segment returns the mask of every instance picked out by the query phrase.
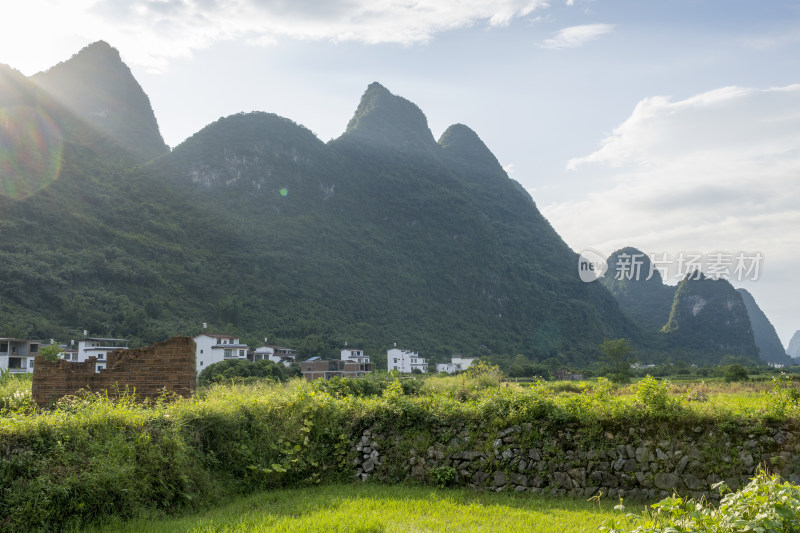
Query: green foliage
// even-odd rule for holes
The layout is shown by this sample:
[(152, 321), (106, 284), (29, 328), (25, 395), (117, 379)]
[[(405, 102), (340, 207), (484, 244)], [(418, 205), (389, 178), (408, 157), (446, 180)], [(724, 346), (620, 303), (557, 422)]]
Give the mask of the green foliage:
[(466, 369), (464, 376), (469, 379), (476, 379), (484, 383), (490, 384), (497, 384), (503, 377), (502, 372), (498, 366), (487, 363), (484, 361), (479, 360), (474, 362), (471, 366)]
[(725, 367), (723, 374), (726, 382), (742, 381), (746, 381), (749, 377), (749, 373), (745, 367), (739, 364), (732, 364)]
[(680, 408), (680, 404), (670, 395), (671, 386), (670, 382), (666, 380), (660, 381), (648, 375), (634, 385), (636, 403), (637, 402), (650, 412), (657, 415), (667, 415)]
[(777, 418), (783, 418), (793, 413), (796, 414), (800, 405), (800, 389), (796, 380), (791, 380), (784, 372), (780, 375), (772, 378), (772, 389), (769, 393), (770, 397), (770, 409)]
[(31, 389), (32, 375), (27, 373), (19, 374), (13, 374), (6, 370), (0, 370), (0, 417), (12, 414), (26, 414), (34, 411), (34, 405), (32, 400)]
[(630, 379), (630, 365), (634, 360), (631, 355), (631, 344), (629, 339), (623, 338), (617, 339), (607, 339), (600, 344), (600, 350), (605, 354), (605, 360), (609, 366), (609, 376), (614, 382), (621, 383), (627, 383)]
[(525, 356), (518, 354), (514, 358), (507, 372), (508, 376), (513, 378), (524, 377), (538, 377), (544, 379), (548, 379), (552, 376), (550, 370), (546, 365), (529, 361)]
[[(770, 475), (762, 471), (757, 474), (748, 485), (736, 492), (724, 494), (728, 489), (722, 482), (716, 485), (724, 495), (717, 508), (705, 501), (687, 500), (677, 496), (672, 496), (652, 505), (653, 511), (646, 512), (642, 520), (643, 524), (631, 530), (631, 533), (676, 533), (685, 532), (708, 533), (759, 532), (792, 533), (800, 530), (800, 487), (781, 480), (779, 475)], [(624, 531), (613, 527), (604, 526), (599, 529), (611, 533)]]
[(443, 488), (452, 484), (456, 477), (456, 469), (450, 466), (443, 465), (441, 466), (435, 467), (428, 470), (428, 475), (433, 483), (440, 488)]
[[(480, 431), (526, 424), (547, 431), (561, 431), (566, 427), (591, 443), (608, 432), (628, 436), (628, 427), (656, 427), (665, 432), (682, 431), (710, 424), (747, 435), (763, 425), (766, 414), (754, 409), (733, 410), (713, 401), (680, 406), (680, 395), (670, 395), (669, 384), (648, 377), (636, 386), (633, 395), (604, 379), (580, 384), (580, 393), (557, 393), (548, 382), (538, 382), (526, 387), (484, 379), (498, 372), (488, 365), (473, 376), (425, 377), (425, 383), (388, 373), (361, 379), (306, 382), (298, 378), (281, 384), (268, 379), (245, 385), (226, 382), (204, 386), (194, 398), (138, 404), (130, 394), (112, 402), (106, 395), (88, 394), (62, 400), (52, 409), (36, 409), (29, 403), (30, 380), (5, 374), (0, 380), (0, 404), (14, 403), (0, 413), (0, 478), (0, 516), (4, 517), (3, 527), (12, 530), (62, 530), (116, 517), (177, 512), (210, 506), (224, 494), (352, 479), (352, 445), (367, 427), (396, 432), (420, 441), (422, 450), (436, 441), (447, 444), (457, 433), (442, 432), (442, 428), (462, 426)], [(796, 390), (781, 386), (769, 396), (784, 395), (787, 405), (780, 422), (794, 421)], [(450, 471), (442, 468), (427, 476), (432, 484), (447, 483)], [(381, 469), (403, 468), (388, 453)], [(753, 388), (755, 384), (718, 384), (724, 388)], [(540, 438), (538, 430), (522, 438)], [(28, 396), (21, 404), (14, 395)]]
[(301, 373), (297, 364), (289, 367), (267, 360), (252, 362), (248, 360), (234, 359), (215, 363), (205, 368), (199, 375), (199, 385), (205, 385), (225, 381), (239, 381), (245, 378), (261, 378), (284, 382), (293, 377), (299, 377)]
[(423, 379), (402, 377), (395, 373), (376, 372), (359, 378), (352, 378), (334, 377), (328, 380), (318, 379), (311, 382), (311, 386), (316, 390), (330, 394), (335, 397), (340, 398), (350, 396), (358, 397), (371, 396), (379, 396), (391, 386), (399, 386), (403, 395), (416, 395), (423, 386)]
[(38, 355), (42, 356), (45, 360), (53, 362), (53, 361), (57, 361), (61, 358), (59, 356), (62, 351), (61, 347), (57, 344), (50, 345), (44, 345), (39, 348)]

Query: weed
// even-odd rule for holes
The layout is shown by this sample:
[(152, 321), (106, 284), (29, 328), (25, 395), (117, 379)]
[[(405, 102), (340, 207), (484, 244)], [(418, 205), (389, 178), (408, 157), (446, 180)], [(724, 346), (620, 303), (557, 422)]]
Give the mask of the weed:
[(456, 475), (456, 469), (449, 466), (441, 466), (429, 469), (428, 474), (433, 483), (438, 487), (443, 488), (450, 485), (455, 481)]
[[(800, 531), (800, 487), (781, 480), (780, 476), (769, 474), (762, 470), (751, 481), (747, 486), (737, 492), (730, 492), (726, 485), (721, 482), (714, 485), (723, 496), (718, 508), (704, 500), (684, 499), (675, 495), (652, 505), (652, 510), (645, 513), (641, 518), (642, 524), (630, 533), (661, 533), (689, 531), (715, 533), (742, 531), (788, 533)], [(606, 525), (599, 529), (611, 533), (623, 532), (619, 528)], [(631, 515), (627, 516), (632, 519), (637, 517)]]

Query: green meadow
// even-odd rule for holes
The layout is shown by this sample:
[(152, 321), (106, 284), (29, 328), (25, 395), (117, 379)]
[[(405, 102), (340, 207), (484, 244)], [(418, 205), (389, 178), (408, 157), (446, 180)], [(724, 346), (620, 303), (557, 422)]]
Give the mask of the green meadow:
[(217, 507), (187, 516), (158, 520), (140, 519), (122, 523), (114, 523), (90, 530), (100, 532), (244, 532), (397, 532), (416, 531), (485, 532), (522, 531), (541, 533), (596, 531), (606, 521), (620, 518), (620, 513), (613, 510), (614, 502), (607, 501), (593, 502), (564, 498), (559, 499), (509, 493), (478, 492), (465, 489), (439, 489), (398, 485), (366, 484), (339, 484), (261, 492), (233, 500)]

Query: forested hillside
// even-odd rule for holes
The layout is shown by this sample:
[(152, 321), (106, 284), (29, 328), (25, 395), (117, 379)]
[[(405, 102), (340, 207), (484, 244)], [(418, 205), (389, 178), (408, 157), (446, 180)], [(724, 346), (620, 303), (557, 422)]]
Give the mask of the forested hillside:
[[(198, 330), (203, 321), (255, 343), (265, 338), (297, 348), (302, 355), (331, 355), (346, 342), (378, 355), (394, 343), (440, 359), (454, 352), (512, 354), (579, 362), (593, 359), (602, 338), (639, 335), (602, 285), (581, 283), (576, 272), (577, 258), (540, 214), (530, 196), (507, 175), (476, 133), (461, 124), (450, 127), (437, 143), (420, 108), (375, 83), (366, 90), (343, 136), (326, 144), (292, 121), (267, 113), (238, 114), (216, 121), (159, 158), (163, 143), (149, 103), (113, 48), (100, 44), (32, 80), (8, 68), (1, 70), (0, 101), (6, 126), (2, 197), (2, 249), (5, 257), (0, 278), (0, 327), (5, 335), (66, 339), (86, 328), (95, 334), (131, 337), (136, 345)], [(139, 115), (130, 132), (119, 119), (110, 128), (75, 96), (80, 94), (103, 95), (107, 118)], [(69, 90), (55, 90), (55, 79), (71, 79)]]

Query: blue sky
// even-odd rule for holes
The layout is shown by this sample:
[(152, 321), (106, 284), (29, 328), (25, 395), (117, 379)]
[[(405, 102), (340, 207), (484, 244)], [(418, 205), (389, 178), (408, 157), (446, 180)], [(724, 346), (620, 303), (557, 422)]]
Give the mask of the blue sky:
[(800, 1), (769, 0), (574, 1), (512, 0), (325, 1), (233, 0), (77, 0), (70, 2), (32, 0), (3, 9), (4, 31), (0, 36), (0, 60), (30, 75), (65, 59), (89, 43), (102, 38), (118, 49), (150, 97), (166, 142), (173, 146), (217, 118), (241, 111), (262, 110), (292, 118), (327, 140), (341, 134), (368, 84), (374, 80), (421, 106), (436, 138), (452, 123), (465, 123), (479, 134), (514, 178), (521, 182), (562, 237), (576, 251), (589, 247), (608, 253), (627, 244), (652, 253), (761, 252), (764, 257), (760, 280), (733, 283), (750, 291), (773, 322), (785, 345), (800, 323), (797, 262), (800, 239)]

